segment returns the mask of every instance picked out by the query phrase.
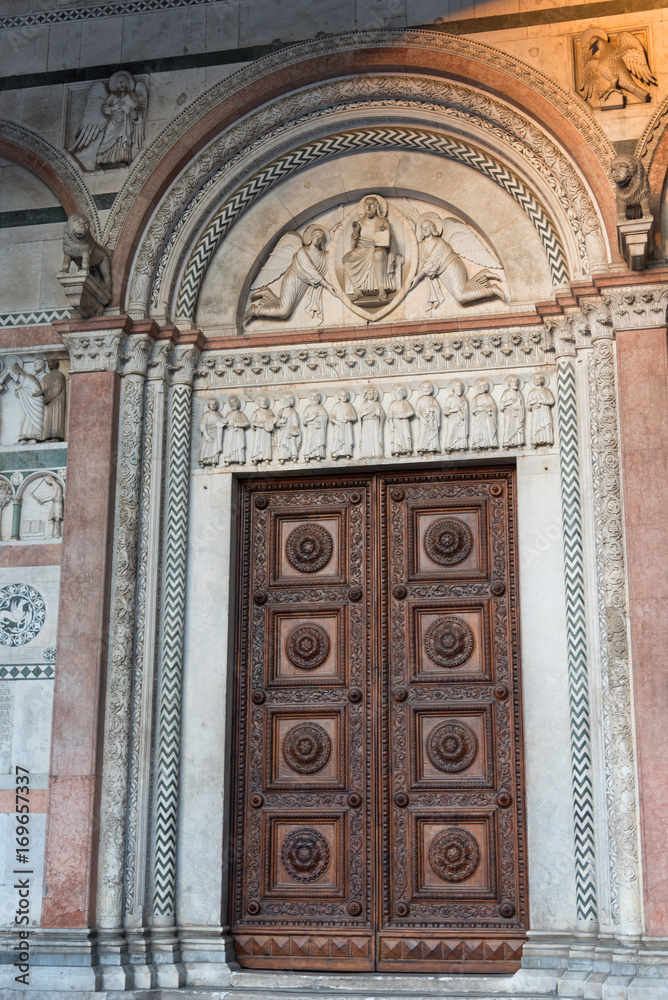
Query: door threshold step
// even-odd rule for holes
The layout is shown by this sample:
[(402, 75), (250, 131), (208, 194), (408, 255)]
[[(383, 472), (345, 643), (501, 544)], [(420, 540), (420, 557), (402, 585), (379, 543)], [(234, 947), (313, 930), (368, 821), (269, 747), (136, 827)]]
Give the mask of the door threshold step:
[(351, 997), (357, 994), (379, 994), (396, 996), (451, 995), (457, 991), (474, 996), (487, 993), (498, 996), (517, 994), (525, 996), (539, 995), (534, 984), (521, 983), (512, 975), (495, 975), (443, 973), (426, 974), (414, 973), (311, 973), (247, 970), (231, 972), (230, 988), (245, 992), (260, 992), (265, 996), (273, 992), (283, 995), (290, 992), (298, 994), (309, 992), (322, 996), (326, 994)]

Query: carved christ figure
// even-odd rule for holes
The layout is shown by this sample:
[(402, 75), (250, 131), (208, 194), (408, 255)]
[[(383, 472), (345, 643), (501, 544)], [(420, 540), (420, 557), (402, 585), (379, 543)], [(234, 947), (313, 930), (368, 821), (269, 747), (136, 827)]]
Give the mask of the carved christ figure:
[(358, 420), (356, 411), (350, 400), (350, 393), (342, 389), (337, 396), (337, 401), (333, 407), (330, 416), (333, 429), (332, 449), (331, 450), (332, 458), (351, 458), (353, 453), (353, 431), (352, 424)]
[(304, 447), (304, 456), (305, 461), (318, 460), (324, 460), (326, 455), (326, 433), (328, 418), (327, 412), (322, 404), (322, 393), (313, 390), (309, 395), (309, 403), (304, 412), (303, 421), (305, 426)]
[(502, 394), (500, 402), (500, 409), (504, 417), (503, 448), (511, 448), (523, 446), (525, 442), (525, 406), (523, 397), (519, 387), (520, 383), (518, 376), (512, 375), (508, 379), (508, 386)]
[(251, 418), (251, 423), (253, 434), (250, 459), (252, 463), (271, 462), (273, 441), (272, 434), (276, 421), (275, 415), (270, 407), (270, 399), (266, 396), (259, 396), (257, 400), (257, 408)]
[(289, 392), (283, 395), (281, 400), (282, 406), (277, 415), (276, 430), (278, 458), (281, 463), (288, 461), (297, 461), (301, 440), (301, 433), (299, 425), (299, 419), (295, 407), (295, 397)]
[(224, 438), (223, 460), (225, 465), (234, 464), (243, 464), (245, 460), (246, 441), (245, 430), (249, 425), (248, 419), (242, 411), (240, 399), (233, 395), (228, 398), (228, 411), (226, 415), (226, 428)]
[(545, 375), (536, 372), (533, 377), (534, 388), (529, 392), (527, 400), (527, 407), (531, 414), (531, 444), (536, 445), (552, 445), (554, 441), (553, 419), (551, 411), (555, 404), (554, 396), (546, 384)]
[(217, 399), (209, 399), (203, 413), (199, 428), (202, 437), (199, 455), (199, 465), (204, 466), (217, 466), (220, 455), (223, 449), (223, 430), (226, 424), (226, 420), (219, 411), (219, 404)]
[(397, 290), (401, 283), (401, 265), (403, 258), (397, 251), (393, 232), (387, 216), (387, 203), (378, 195), (367, 195), (359, 203), (359, 219), (352, 222), (351, 249), (343, 256), (342, 264), (352, 287), (351, 300), (358, 303), (369, 295), (383, 303), (387, 300), (389, 292)]
[(471, 448), (478, 450), (498, 447), (497, 430), (497, 414), (495, 402), (489, 391), (489, 384), (486, 378), (477, 379), (476, 386), (477, 392), (472, 401)]
[[(417, 272), (408, 285), (408, 291), (412, 290), (421, 280), (426, 279), (428, 288), (427, 312), (435, 310), (444, 300), (445, 288), (462, 305), (493, 297), (506, 298), (499, 284), (498, 276), (484, 267), (470, 278), (462, 257), (498, 268), (498, 263), (475, 235), (468, 227), (454, 219), (442, 220), (435, 212), (427, 212), (420, 216), (416, 224), (416, 235), (418, 239), (419, 266)], [(443, 236), (446, 224), (449, 243)]]
[[(322, 287), (326, 288), (333, 295), (338, 297), (337, 291), (327, 279), (327, 253), (325, 249), (328, 239), (327, 233), (322, 227), (314, 225), (308, 227), (303, 236), (296, 232), (287, 233), (281, 238), (260, 275), (264, 283), (261, 287), (253, 286), (250, 296), (252, 304), (244, 315), (244, 322), (249, 323), (255, 318), (263, 317), (283, 320), (289, 318), (309, 290), (306, 311), (317, 324), (322, 323)], [(277, 293), (268, 287), (283, 276)]]
[(439, 437), (441, 418), (441, 410), (438, 402), (434, 397), (434, 387), (432, 383), (426, 382), (421, 387), (421, 393), (416, 404), (416, 411), (419, 428), (417, 448), (419, 454), (440, 452)]
[(359, 410), (359, 416), (362, 424), (361, 439), (361, 457), (376, 458), (384, 456), (383, 432), (382, 426), (384, 417), (384, 412), (378, 397), (378, 391), (372, 387), (365, 389), (363, 402)]
[(444, 447), (446, 452), (461, 450), (466, 450), (468, 446), (469, 405), (465, 396), (466, 386), (462, 381), (456, 381), (452, 386), (452, 392), (446, 399), (443, 409), (446, 425), (446, 431)]
[(415, 411), (406, 398), (407, 392), (404, 386), (395, 386), (392, 391), (393, 399), (388, 408), (388, 419), (390, 427), (391, 455), (412, 454), (412, 441), (410, 425), (410, 419), (414, 417)]

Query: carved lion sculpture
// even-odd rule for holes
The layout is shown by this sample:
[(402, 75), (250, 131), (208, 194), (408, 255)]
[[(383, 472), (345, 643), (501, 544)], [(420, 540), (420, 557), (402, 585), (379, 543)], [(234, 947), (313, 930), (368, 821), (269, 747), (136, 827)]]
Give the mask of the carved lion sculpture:
[(618, 220), (623, 221), (651, 216), (650, 203), (650, 188), (644, 167), (636, 157), (629, 155), (619, 155), (612, 160), (611, 171), (615, 186), (615, 192)]
[(78, 214), (69, 217), (65, 225), (63, 236), (63, 254), (62, 273), (68, 273), (73, 260), (78, 270), (87, 273), (92, 273), (100, 282), (105, 289), (110, 289), (111, 283), (110, 257), (108, 251), (96, 242), (90, 230), (90, 223), (86, 216)]

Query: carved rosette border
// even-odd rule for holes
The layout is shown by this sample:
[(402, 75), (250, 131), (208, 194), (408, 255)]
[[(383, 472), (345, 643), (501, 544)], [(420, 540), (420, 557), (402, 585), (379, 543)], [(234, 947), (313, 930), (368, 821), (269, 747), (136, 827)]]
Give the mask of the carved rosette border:
[(567, 641), (574, 833), (574, 846), (577, 916), (579, 921), (595, 922), (597, 918), (597, 900), (594, 803), (592, 776), (592, 753), (588, 672), (587, 635), (579, 460), (577, 403), (574, 366), (570, 358), (561, 357), (557, 366), (559, 438), (566, 608), (567, 614)]
[(636, 799), (636, 772), (628, 633), (629, 627), (624, 546), (615, 361), (614, 346), (609, 338), (595, 339), (587, 368), (589, 397), (598, 614), (601, 640), (601, 675), (606, 804), (609, 848), (609, 874), (612, 922), (625, 934), (640, 934), (642, 927)]
[(193, 322), (200, 289), (208, 266), (221, 240), (244, 211), (260, 196), (272, 188), (275, 184), (301, 169), (326, 158), (369, 148), (407, 149), (435, 153), (464, 164), (481, 173), (498, 185), (512, 197), (527, 215), (541, 239), (551, 272), (553, 286), (559, 287), (569, 282), (569, 268), (561, 241), (546, 210), (520, 180), (503, 164), (494, 160), (481, 149), (427, 129), (396, 126), (380, 127), (376, 126), (351, 130), (318, 138), (275, 159), (257, 172), (228, 198), (210, 221), (195, 248), (181, 280), (175, 308), (176, 322)]
[(159, 663), (157, 780), (156, 785), (154, 860), (153, 917), (174, 919), (175, 913), (176, 859), (180, 749), (183, 654), (185, 615), (186, 567), (192, 384), (193, 372), (199, 358), (199, 349), (187, 347), (175, 349), (171, 370), (168, 411), (168, 442), (165, 527), (163, 542), (163, 569)]

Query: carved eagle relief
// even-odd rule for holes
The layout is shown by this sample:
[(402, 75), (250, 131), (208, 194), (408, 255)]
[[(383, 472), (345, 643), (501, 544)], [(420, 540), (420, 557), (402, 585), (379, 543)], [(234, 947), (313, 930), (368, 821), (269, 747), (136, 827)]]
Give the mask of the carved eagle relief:
[[(583, 78), (578, 88), (588, 102), (600, 101), (601, 106), (617, 107), (623, 104), (624, 95), (628, 93), (643, 103), (651, 100), (650, 85), (657, 85), (657, 81), (650, 69), (645, 49), (637, 35), (627, 31), (619, 32), (612, 41), (606, 30), (596, 27), (586, 29), (581, 38), (583, 61)], [(609, 103), (615, 92), (619, 98), (618, 102)]]

